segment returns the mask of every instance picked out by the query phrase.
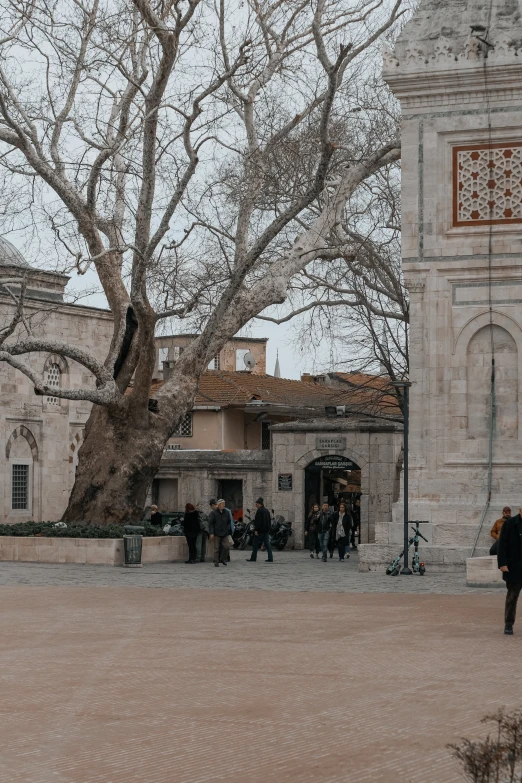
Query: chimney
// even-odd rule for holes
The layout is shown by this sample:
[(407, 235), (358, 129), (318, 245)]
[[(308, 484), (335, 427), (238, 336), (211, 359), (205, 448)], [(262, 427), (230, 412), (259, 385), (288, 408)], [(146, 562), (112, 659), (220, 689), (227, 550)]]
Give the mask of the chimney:
[(163, 382), (167, 382), (169, 379), (171, 374), (171, 370), (173, 369), (175, 365), (175, 361), (168, 360), (162, 362), (163, 370)]
[(302, 373), (301, 377), (301, 381), (304, 382), (312, 383), (313, 381), (313, 379), (310, 373)]

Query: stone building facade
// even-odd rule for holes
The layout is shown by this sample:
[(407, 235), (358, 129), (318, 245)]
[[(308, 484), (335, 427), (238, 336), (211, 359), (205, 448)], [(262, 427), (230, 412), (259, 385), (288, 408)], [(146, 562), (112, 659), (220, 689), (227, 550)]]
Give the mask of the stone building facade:
[[(83, 439), (83, 431), (91, 409), (90, 403), (60, 399), (50, 396), (36, 396), (28, 377), (0, 361), (0, 453), (4, 468), (0, 473), (0, 519), (2, 523), (22, 521), (29, 519), (58, 520), (65, 509), (74, 480), (78, 449)], [(14, 247), (4, 239), (0, 239), (0, 266), (8, 275), (19, 276), (22, 270), (27, 276), (26, 316), (34, 333), (52, 339), (66, 341), (86, 349), (103, 361), (112, 335), (112, 315), (105, 310), (64, 303), (64, 290), (69, 278), (63, 275), (32, 269)], [(95, 382), (93, 376), (80, 365), (56, 355), (34, 354), (31, 358), (32, 367), (44, 377), (51, 386), (82, 388)], [(7, 296), (0, 296), (2, 319), (7, 321), (12, 311), (11, 302)]]
[[(384, 77), (402, 104), (402, 239), (403, 268), (411, 304), (410, 518), (430, 521), (423, 529), (430, 542), (429, 558), (439, 565), (461, 563), (470, 556), (479, 535), (477, 554), (486, 553), (491, 523), (506, 504), (517, 510), (521, 503), (522, 450), (522, 307), (522, 8), (520, 0), (421, 0), (418, 10), (404, 28), (392, 53), (385, 54)], [(383, 562), (402, 540), (402, 504), (394, 508), (394, 522), (379, 525), (375, 537), (383, 547), (380, 558)], [(492, 359), (496, 362), (492, 387)]]
[[(392, 504), (398, 500), (403, 430), (402, 424), (381, 419), (367, 419), (363, 417), (352, 419), (321, 419), (272, 425), (273, 446), (272, 501), (278, 511), (293, 522), (295, 548), (301, 548), (304, 544), (304, 526), (305, 514), (308, 507), (306, 488), (307, 469), (327, 457), (342, 457), (354, 464), (360, 472), (361, 512), (361, 543), (375, 542), (375, 531), (379, 524), (391, 522)], [(288, 480), (281, 489), (281, 475), (291, 478), (292, 489), (288, 490)]]
[[(205, 509), (209, 498), (216, 498), (227, 485), (241, 482), (243, 509), (255, 509), (255, 499), (262, 495), (266, 505), (292, 522), (294, 533), (291, 545), (299, 550), (305, 546), (304, 525), (310, 499), (306, 486), (308, 469), (318, 462), (332, 463), (334, 473), (343, 474), (335, 469), (335, 458), (345, 459), (343, 465), (350, 466), (360, 473), (361, 513), (361, 541), (367, 543), (375, 541), (375, 531), (380, 523), (391, 524), (392, 505), (398, 498), (402, 443), (402, 423), (358, 417), (353, 419), (324, 419), (295, 420), (271, 425), (271, 450), (236, 450), (229, 452), (178, 450), (165, 453), (156, 482), (174, 482), (178, 505), (181, 509), (187, 502), (196, 503)], [(321, 489), (314, 499), (321, 501), (328, 498), (328, 491)]]

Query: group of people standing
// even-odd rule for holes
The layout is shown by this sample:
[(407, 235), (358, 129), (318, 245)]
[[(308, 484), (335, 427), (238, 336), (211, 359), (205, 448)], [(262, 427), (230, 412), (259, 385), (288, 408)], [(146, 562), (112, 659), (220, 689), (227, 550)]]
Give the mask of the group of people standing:
[[(191, 503), (186, 504), (183, 520), (183, 527), (189, 551), (188, 564), (195, 564), (199, 562), (205, 562), (207, 551), (207, 542), (212, 542), (213, 550), (212, 554), (215, 567), (227, 566), (230, 561), (230, 549), (233, 545), (233, 536), (235, 525), (231, 510), (226, 507), (224, 499), (211, 499), (209, 503), (211, 510), (207, 521)], [(258, 498), (256, 505), (257, 510), (254, 521), (255, 531), (252, 554), (248, 561), (256, 562), (258, 549), (264, 545), (268, 557), (267, 562), (273, 562), (273, 555), (269, 537), (271, 522), (270, 513), (264, 506), (263, 498)]]
[(355, 514), (350, 511), (346, 502), (341, 500), (337, 510), (332, 511), (326, 501), (321, 507), (317, 503), (313, 505), (305, 524), (305, 541), (312, 558), (321, 556), (323, 562), (327, 562), (328, 552), (331, 559), (337, 546), (338, 556), (340, 562), (350, 557), (350, 541), (355, 549), (355, 534), (358, 527), (358, 521)]
[(234, 532), (235, 526), (231, 511), (226, 507), (224, 499), (211, 499), (209, 503), (211, 511), (207, 519), (200, 514), (193, 504), (186, 504), (183, 520), (183, 527), (189, 551), (188, 564), (194, 564), (198, 562), (205, 562), (207, 551), (207, 542), (212, 542), (213, 552), (209, 552), (213, 558), (215, 567), (222, 565), (227, 566), (230, 559), (229, 551), (233, 543), (232, 536)]

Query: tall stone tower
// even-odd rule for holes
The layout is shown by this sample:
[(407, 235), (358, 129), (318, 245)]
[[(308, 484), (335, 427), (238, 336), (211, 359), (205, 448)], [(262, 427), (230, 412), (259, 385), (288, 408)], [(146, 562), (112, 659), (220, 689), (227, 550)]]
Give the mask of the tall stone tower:
[[(393, 53), (384, 54), (384, 76), (402, 106), (402, 250), (404, 274), (411, 301), (410, 519), (429, 520), (430, 561), (441, 565), (464, 561), (470, 554), (483, 519), (478, 554), (490, 546), (489, 529), (503, 506), (522, 507), (522, 216), (522, 0), (421, 0), (418, 10), (402, 31)], [(397, 503), (392, 524), (377, 531), (377, 542), (400, 543), (402, 534), (402, 509)]]

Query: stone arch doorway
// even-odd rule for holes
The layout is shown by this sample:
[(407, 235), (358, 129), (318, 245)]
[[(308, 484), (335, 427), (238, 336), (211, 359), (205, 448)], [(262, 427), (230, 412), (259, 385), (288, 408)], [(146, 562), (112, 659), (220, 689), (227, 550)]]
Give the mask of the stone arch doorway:
[(304, 495), (306, 511), (310, 510), (312, 503), (320, 503), (328, 501), (329, 505), (336, 506), (341, 499), (352, 500), (352, 495), (361, 496), (361, 467), (349, 458), (335, 454), (336, 455), (323, 455), (310, 462), (305, 468), (305, 491)]
[(354, 508), (356, 500), (360, 499), (362, 494), (361, 483), (361, 467), (350, 458), (346, 456), (337, 454), (322, 455), (312, 460), (304, 469), (304, 514), (306, 519), (314, 503), (322, 504), (326, 501), (331, 508), (337, 508), (342, 499), (346, 502), (350, 511)]

